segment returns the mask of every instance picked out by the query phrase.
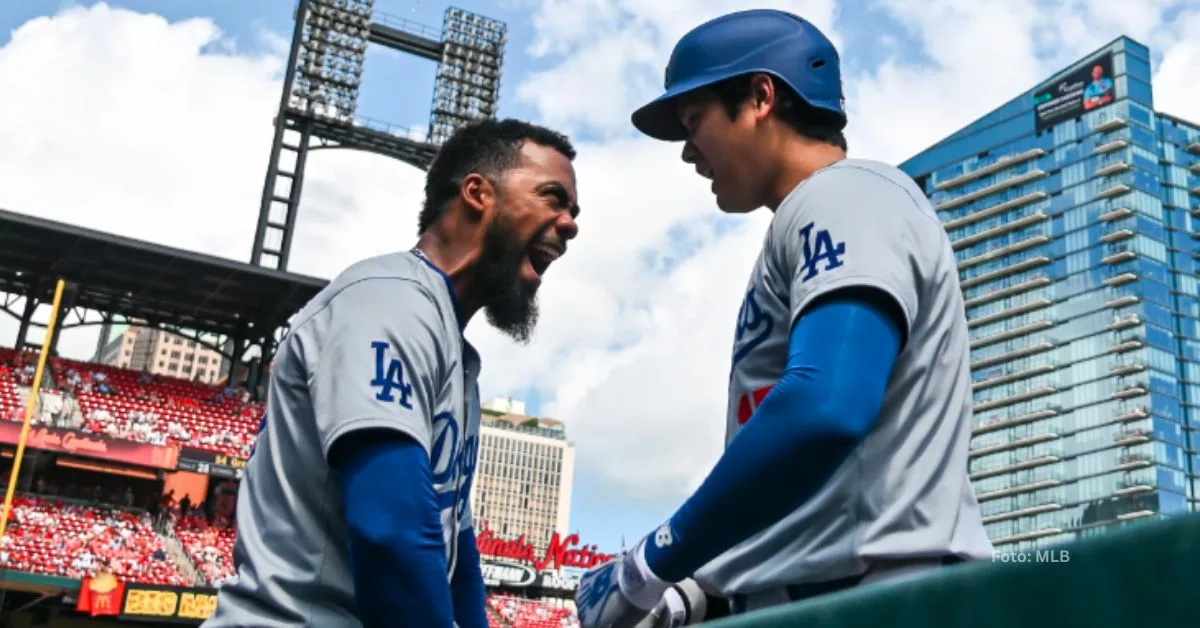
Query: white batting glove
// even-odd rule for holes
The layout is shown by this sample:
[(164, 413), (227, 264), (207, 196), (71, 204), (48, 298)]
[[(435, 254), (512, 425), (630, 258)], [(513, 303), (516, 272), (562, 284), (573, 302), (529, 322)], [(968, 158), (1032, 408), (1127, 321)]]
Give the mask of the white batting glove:
[(702, 623), (707, 614), (707, 599), (704, 592), (694, 580), (689, 578), (677, 583), (665, 592), (660, 602), (649, 615), (636, 625), (636, 628), (678, 628)]
[(605, 564), (586, 573), (581, 579), (576, 598), (577, 611), (582, 628), (634, 628), (654, 610), (671, 584), (657, 577), (646, 564), (643, 539), (636, 547)]

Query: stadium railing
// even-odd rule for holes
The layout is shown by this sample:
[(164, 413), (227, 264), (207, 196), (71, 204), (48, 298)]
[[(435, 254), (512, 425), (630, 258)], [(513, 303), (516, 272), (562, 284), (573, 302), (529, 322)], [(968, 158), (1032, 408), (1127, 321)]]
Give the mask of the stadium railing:
[(998, 554), (993, 559), (944, 569), (920, 578), (891, 583), (886, 581), (818, 598), (703, 624), (717, 628), (751, 628), (791, 626), (810, 628), (1043, 628), (1083, 626), (1090, 628), (1200, 626), (1200, 605), (1194, 592), (1200, 571), (1200, 515), (1181, 515), (1169, 519), (1135, 524), (1098, 537), (1018, 554)]

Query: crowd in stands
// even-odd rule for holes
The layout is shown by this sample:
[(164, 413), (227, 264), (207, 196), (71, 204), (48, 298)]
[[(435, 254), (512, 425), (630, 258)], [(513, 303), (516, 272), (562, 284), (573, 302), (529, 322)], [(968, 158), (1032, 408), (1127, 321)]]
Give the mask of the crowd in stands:
[(487, 600), (491, 628), (577, 628), (579, 624), (578, 618), (571, 609), (554, 607), (538, 601), (506, 595), (489, 594)]
[(30, 386), (34, 378), (36, 366), (36, 358), (32, 360), (28, 359), (29, 354), (22, 354), (10, 348), (0, 347), (0, 420), (22, 420), (24, 409), (18, 390), (18, 386)]
[(175, 533), (191, 561), (201, 572), (209, 586), (218, 587), (234, 578), (236, 573), (232, 558), (236, 532), (230, 513), (224, 514), (215, 512), (204, 504), (193, 504), (186, 494), (177, 504), (173, 502), (173, 491), (164, 496), (165, 511), (171, 522)]
[(176, 586), (189, 584), (167, 553), (162, 538), (154, 532), (149, 515), (107, 506), (101, 506), (55, 498), (22, 495), (15, 497), (6, 535), (0, 541), (0, 568), (73, 578), (91, 575), (103, 566), (122, 580)]
[(6, 367), (7, 375), (14, 384), (27, 387), (32, 385), (36, 372), (37, 354), (33, 352), (19, 352), (12, 348), (0, 347), (0, 366)]
[(83, 429), (108, 436), (156, 444), (171, 444), (220, 453), (244, 459), (248, 457), (263, 414), (263, 405), (252, 402), (247, 391), (220, 387), (107, 366), (55, 359), (54, 372), (61, 389), (78, 397), (85, 422)]
[[(210, 385), (104, 365), (52, 358), (42, 388), (55, 388), (66, 396), (76, 399), (82, 416), (81, 430), (89, 433), (154, 445), (174, 445), (208, 451), (244, 459), (249, 456), (264, 410), (262, 404), (251, 401), (248, 391)], [(17, 387), (33, 385), (37, 354), (0, 348), (0, 420), (20, 420), (24, 414)], [(59, 427), (45, 418), (39, 417), (39, 422)]]
[(20, 420), (22, 416), (22, 405), (17, 386), (17, 376), (12, 367), (0, 362), (0, 420)]

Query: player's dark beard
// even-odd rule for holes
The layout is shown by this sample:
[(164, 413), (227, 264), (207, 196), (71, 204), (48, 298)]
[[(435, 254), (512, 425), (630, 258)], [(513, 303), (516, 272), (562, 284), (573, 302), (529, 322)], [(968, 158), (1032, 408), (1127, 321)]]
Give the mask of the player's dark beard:
[(493, 223), (485, 234), (482, 252), (477, 267), (476, 283), (482, 295), (481, 301), (486, 311), (488, 321), (495, 327), (516, 341), (523, 344), (529, 342), (535, 329), (538, 316), (538, 306), (536, 298), (536, 286), (528, 284), (521, 276), (521, 267), (527, 253), (526, 246), (511, 227), (507, 219), (501, 214)]

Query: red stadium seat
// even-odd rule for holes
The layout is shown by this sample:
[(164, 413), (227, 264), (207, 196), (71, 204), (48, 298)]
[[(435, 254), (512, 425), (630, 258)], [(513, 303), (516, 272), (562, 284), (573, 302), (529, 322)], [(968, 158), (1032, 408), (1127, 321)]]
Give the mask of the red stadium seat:
[(156, 375), (152, 376), (111, 366), (54, 358), (51, 369), (61, 388), (75, 393), (85, 420), (84, 430), (117, 438), (157, 444), (171, 444), (219, 453), (243, 459), (249, 456), (264, 410), (262, 405), (244, 400), (240, 394), (210, 385)]
[[(0, 420), (22, 420), (25, 408), (18, 391), (18, 385), (28, 385), (32, 383), (34, 366), (36, 365), (37, 355), (33, 353), (27, 352), (20, 356), (16, 350), (10, 348), (0, 347)], [(19, 361), (23, 366), (17, 366)]]
[(193, 562), (201, 571), (210, 586), (219, 586), (235, 575), (232, 557), (236, 531), (231, 528), (209, 526), (203, 518), (192, 516), (181, 518), (175, 525), (175, 532)]
[(153, 584), (182, 586), (190, 584), (167, 554), (163, 539), (154, 531), (148, 515), (110, 508), (87, 506), (42, 498), (21, 496), (14, 500), (13, 516), (0, 549), (0, 568), (73, 578), (80, 578), (94, 573), (104, 563), (122, 580)]
[(489, 611), (489, 621), (495, 618), (498, 626), (505, 628), (578, 628), (578, 620), (573, 611), (566, 608), (558, 608), (542, 602), (506, 595), (490, 594), (486, 600)]
[[(156, 375), (152, 376), (112, 366), (55, 358), (50, 361), (48, 374), (66, 395), (77, 397), (84, 420), (83, 430), (125, 440), (194, 448), (244, 459), (249, 456), (264, 412), (262, 404), (248, 402), (240, 393), (205, 384)], [(0, 347), (0, 420), (22, 420), (24, 409), (17, 386), (31, 384), (37, 354), (29, 352), (20, 355), (13, 349)]]

